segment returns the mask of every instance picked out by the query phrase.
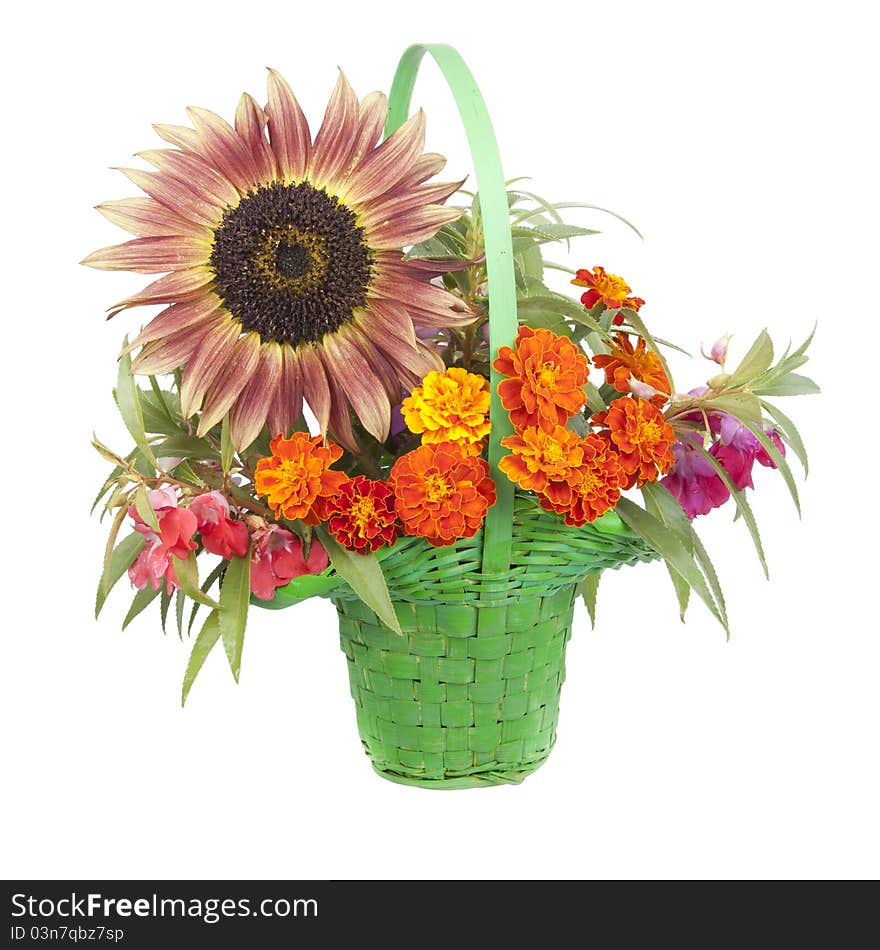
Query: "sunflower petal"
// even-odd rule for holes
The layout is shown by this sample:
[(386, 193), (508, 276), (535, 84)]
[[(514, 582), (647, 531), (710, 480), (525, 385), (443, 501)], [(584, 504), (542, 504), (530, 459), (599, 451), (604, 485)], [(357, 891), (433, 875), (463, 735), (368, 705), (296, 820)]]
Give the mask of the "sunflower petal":
[(139, 237), (151, 237), (173, 235), (187, 235), (209, 241), (213, 238), (208, 229), (176, 214), (150, 197), (132, 197), (119, 200), (103, 202), (95, 208), (112, 223)]
[(266, 422), (270, 406), (273, 400), (277, 398), (282, 371), (282, 347), (275, 341), (258, 345), (258, 361), (246, 385), (238, 396), (230, 413), (230, 433), (232, 442), (237, 451), (243, 451), (256, 439)]
[(330, 389), (327, 376), (316, 347), (312, 345), (307, 345), (296, 350), (303, 373), (304, 397), (309, 407), (316, 418), (322, 433), (326, 433), (330, 417), (331, 405)]
[(201, 405), (206, 392), (227, 362), (239, 336), (241, 327), (237, 321), (229, 317), (213, 325), (192, 360), (187, 365), (182, 378), (180, 390), (181, 413), (184, 418), (191, 416)]
[(336, 333), (326, 335), (322, 341), (326, 361), (331, 372), (336, 369), (335, 377), (365, 429), (382, 443), (387, 439), (390, 427), (390, 405), (387, 393), (373, 371), (367, 358), (343, 329)]
[(383, 131), (387, 115), (388, 100), (384, 93), (376, 91), (369, 94), (362, 99), (359, 106), (358, 126), (352, 145), (346, 177), (354, 167), (361, 162), (370, 151), (375, 148), (379, 141)]
[(157, 173), (128, 168), (119, 168), (134, 184), (147, 194), (172, 211), (186, 218), (212, 229), (219, 220), (221, 208), (214, 202), (209, 202), (173, 177)]
[(462, 212), (458, 209), (435, 205), (428, 205), (391, 219), (382, 224), (369, 229), (370, 245), (377, 250), (393, 249), (410, 246), (433, 237), (441, 227), (461, 217)]
[[(429, 206), (442, 204), (464, 184), (465, 179), (455, 182), (437, 182), (405, 189), (395, 187), (375, 201), (361, 213), (359, 223), (368, 229), (398, 217)], [(463, 212), (459, 209), (456, 214), (460, 217)]]
[(154, 166), (162, 173), (174, 178), (198, 195), (207, 203), (223, 206), (237, 204), (240, 198), (239, 192), (228, 179), (213, 169), (201, 158), (172, 149), (153, 149), (139, 152), (137, 155)]
[(328, 428), (334, 439), (345, 448), (357, 455), (361, 454), (361, 450), (353, 431), (349, 406), (345, 396), (338, 384), (333, 378), (331, 371), (326, 369), (331, 403), (331, 409)]
[(267, 118), (263, 110), (249, 94), (243, 93), (239, 101), (235, 116), (235, 129), (248, 146), (256, 172), (255, 184), (264, 184), (274, 179), (276, 172), (276, 163), (270, 146), (264, 134), (267, 122)]
[(130, 352), (140, 346), (177, 333), (186, 328), (206, 320), (216, 319), (217, 312), (222, 306), (221, 300), (212, 293), (193, 301), (174, 303), (153, 318), (135, 339), (122, 350), (122, 354)]
[(307, 121), (289, 85), (276, 70), (270, 68), (268, 79), (268, 103), (266, 109), (270, 142), (276, 159), (280, 175), (287, 181), (300, 181), (306, 176), (311, 156), (311, 140)]
[(309, 173), (310, 180), (317, 186), (327, 185), (332, 188), (337, 176), (347, 169), (359, 119), (359, 104), (357, 98), (341, 69), (338, 79), (326, 109), (324, 119), (315, 139)]
[(240, 134), (220, 116), (209, 110), (197, 107), (189, 107), (187, 113), (191, 122), (201, 138), (205, 152), (210, 156), (212, 162), (228, 181), (243, 195), (259, 180), (260, 174), (248, 144)]
[(281, 346), (281, 371), (276, 391), (268, 411), (268, 424), (271, 436), (282, 434), (288, 437), (302, 414), (303, 394), (303, 374), (296, 351), (287, 344)]
[(340, 190), (340, 199), (349, 204), (363, 206), (372, 199), (384, 193), (397, 184), (401, 176), (410, 170), (424, 148), (425, 118), (423, 111), (419, 110), (402, 125), (377, 148), (367, 154), (363, 161), (353, 170), (347, 184)]
[(127, 308), (140, 306), (169, 304), (177, 302), (193, 301), (204, 296), (210, 291), (213, 275), (203, 265), (171, 272), (151, 283), (139, 293), (124, 299), (109, 308), (107, 320)]
[(400, 401), (402, 387), (399, 374), (391, 363), (376, 346), (371, 343), (367, 334), (354, 324), (350, 324), (347, 331), (361, 352), (366, 358), (375, 375), (379, 378), (392, 405)]
[(97, 269), (108, 270), (124, 270), (142, 273), (155, 273), (185, 269), (206, 262), (210, 254), (208, 243), (190, 237), (172, 235), (139, 238), (116, 245), (96, 250), (83, 259), (81, 263)]
[(228, 353), (228, 358), (221, 368), (214, 376), (214, 380), (207, 390), (197, 432), (198, 437), (204, 436), (227, 414), (254, 375), (260, 361), (261, 340), (257, 333), (251, 332), (234, 341)]
[(376, 333), (382, 333), (389, 334), (415, 348), (416, 342), (415, 328), (409, 314), (395, 301), (375, 298), (369, 300), (369, 307), (355, 313), (355, 322), (369, 335)]
[(441, 172), (446, 165), (446, 159), (438, 153), (423, 153), (416, 161), (407, 174), (401, 176), (397, 184), (398, 188), (411, 188), (423, 183)]
[(188, 363), (212, 327), (209, 320), (196, 324), (190, 325), (173, 334), (146, 344), (132, 363), (132, 372), (141, 375), (153, 375), (173, 371)]

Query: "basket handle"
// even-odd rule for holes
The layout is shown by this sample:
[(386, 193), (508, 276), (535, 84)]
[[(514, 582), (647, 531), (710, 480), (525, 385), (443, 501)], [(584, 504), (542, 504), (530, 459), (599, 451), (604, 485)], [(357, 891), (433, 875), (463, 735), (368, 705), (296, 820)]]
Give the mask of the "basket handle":
[(474, 166), (483, 223), (489, 298), (490, 370), (491, 401), (490, 405), (489, 466), (496, 488), (497, 501), (487, 512), (483, 538), (482, 572), (487, 596), (494, 585), (504, 590), (510, 566), (513, 514), (514, 484), (498, 469), (498, 462), (505, 453), (499, 441), (513, 432), (508, 414), (501, 404), (497, 386), (501, 378), (492, 364), (500, 346), (513, 344), (517, 329), (517, 301), (507, 192), (495, 133), (483, 98), (471, 72), (458, 52), (447, 44), (419, 44), (408, 47), (400, 59), (390, 91), (385, 136), (392, 134), (408, 117), (413, 89), (420, 64), (426, 52), (436, 61), (454, 97), (464, 127)]

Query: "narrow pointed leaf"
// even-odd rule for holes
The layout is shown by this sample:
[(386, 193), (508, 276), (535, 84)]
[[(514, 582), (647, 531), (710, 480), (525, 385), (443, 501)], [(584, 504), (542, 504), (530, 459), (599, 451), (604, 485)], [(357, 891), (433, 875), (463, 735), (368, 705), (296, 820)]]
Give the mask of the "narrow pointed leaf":
[(748, 420), (741, 420), (748, 430), (754, 435), (773, 461), (786, 483), (799, 516), (801, 515), (799, 496), (795, 480), (788, 464), (775, 445), (767, 436), (761, 425), (755, 425)]
[(187, 558), (182, 560), (172, 554), (175, 572), (180, 588), (186, 596), (204, 605), (219, 610), (219, 604), (200, 590), (198, 578), (198, 570), (195, 553), (191, 551)]
[(781, 428), (780, 434), (784, 440), (793, 450), (803, 466), (805, 478), (808, 474), (809, 470), (808, 457), (806, 449), (799, 432), (793, 421), (776, 406), (761, 399), (761, 405), (775, 420)]
[(234, 557), (229, 562), (224, 575), (220, 592), (220, 609), (219, 618), (220, 632), (232, 674), (237, 683), (239, 679), (242, 653), (250, 596), (250, 553), (243, 557)]
[(757, 386), (754, 391), (759, 395), (774, 396), (787, 396), (816, 394), (821, 392), (820, 387), (810, 378), (800, 374), (790, 372), (775, 381), (765, 385)]
[(758, 336), (740, 363), (730, 376), (727, 385), (732, 388), (748, 383), (761, 375), (771, 366), (773, 359), (773, 344), (765, 328)]
[(221, 430), (221, 460), (223, 472), (227, 473), (231, 470), (235, 456), (235, 450), (231, 440), (231, 427), (228, 413), (223, 419)]
[[(131, 354), (125, 353), (120, 357), (117, 384), (115, 394), (118, 407), (126, 427), (140, 450), (152, 464), (156, 465), (155, 458), (145, 433), (143, 413), (140, 401), (139, 391), (131, 371)], [(129, 343), (126, 336), (124, 347)]]
[(402, 632), (393, 607), (381, 565), (374, 555), (351, 553), (341, 545), (325, 530), (321, 529), (319, 533), (320, 539), (327, 552), (333, 567), (340, 576), (364, 602), (391, 629), (402, 637)]
[(581, 583), (580, 591), (586, 605), (591, 622), (592, 629), (595, 629), (596, 604), (598, 588), (601, 576), (601, 572), (590, 574)]
[(184, 706), (193, 684), (208, 656), (220, 637), (219, 613), (215, 610), (210, 613), (202, 627), (193, 646), (186, 670), (183, 682), (181, 700), (181, 705)]
[(134, 501), (135, 507), (139, 515), (144, 522), (155, 531), (159, 531), (159, 524), (157, 516), (150, 502), (146, 487), (142, 484), (139, 484), (135, 492)]
[(120, 541), (113, 550), (108, 564), (99, 584), (96, 596), (95, 613), (96, 620), (99, 615), (109, 593), (136, 558), (145, 544), (143, 536), (137, 533), (133, 533)]
[(153, 590), (149, 585), (138, 591), (124, 620), (122, 626), (122, 630), (125, 630), (135, 617), (139, 615), (160, 593), (160, 589)]

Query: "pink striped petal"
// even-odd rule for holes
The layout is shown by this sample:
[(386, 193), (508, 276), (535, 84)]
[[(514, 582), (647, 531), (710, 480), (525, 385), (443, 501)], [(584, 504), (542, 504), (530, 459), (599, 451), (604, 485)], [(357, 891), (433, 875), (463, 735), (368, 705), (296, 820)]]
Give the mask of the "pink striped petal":
[(268, 103), (266, 109), (270, 142), (275, 156), (280, 174), (287, 182), (297, 182), (306, 177), (311, 155), (311, 137), (306, 119), (290, 87), (277, 71), (270, 69), (268, 80)]
[(160, 172), (173, 178), (202, 198), (206, 203), (224, 206), (237, 205), (240, 199), (240, 193), (229, 180), (221, 175), (200, 158), (174, 149), (154, 149), (138, 152), (138, 156), (156, 167)]
[(81, 263), (101, 270), (125, 270), (140, 273), (158, 273), (189, 268), (206, 262), (210, 255), (210, 245), (203, 241), (184, 236), (163, 236), (138, 238), (121, 244), (100, 249), (89, 254)]
[(195, 130), (185, 126), (158, 123), (153, 125), (154, 131), (164, 140), (181, 149), (205, 160), (209, 158), (203, 140)]
[(251, 332), (234, 341), (228, 352), (228, 358), (214, 375), (214, 379), (206, 393), (196, 435), (201, 437), (208, 433), (231, 409), (248, 383), (251, 381), (260, 361), (261, 340), (257, 333)]
[(176, 178), (158, 173), (148, 172), (137, 169), (119, 168), (136, 186), (172, 211), (188, 219), (213, 229), (220, 218), (221, 208), (214, 202), (208, 202), (183, 184)]
[(335, 333), (327, 334), (322, 341), (326, 365), (336, 372), (335, 378), (344, 392), (365, 429), (382, 443), (387, 438), (390, 427), (390, 405), (387, 393), (373, 371), (368, 360), (343, 329)]
[[(358, 223), (368, 229), (411, 213), (412, 211), (443, 203), (462, 186), (464, 180), (456, 182), (438, 182), (406, 189), (394, 188), (378, 199), (361, 213)], [(459, 217), (464, 212), (458, 211)]]
[(270, 406), (279, 395), (278, 390), (282, 373), (282, 346), (274, 342), (259, 345), (257, 366), (250, 375), (250, 379), (239, 395), (230, 413), (230, 433), (232, 442), (237, 451), (243, 451), (256, 439), (266, 422)]
[(408, 189), (423, 183), (441, 172), (447, 163), (445, 157), (437, 153), (423, 153), (416, 161), (408, 172), (399, 178), (398, 187)]
[(416, 340), (415, 328), (407, 311), (395, 301), (376, 298), (370, 298), (369, 307), (355, 313), (355, 322), (373, 332), (387, 333), (415, 348)]
[(236, 111), (235, 120), (236, 130), (248, 146), (257, 176), (255, 184), (264, 184), (276, 178), (276, 164), (272, 150), (265, 136), (267, 118), (263, 110), (249, 94), (245, 93), (241, 97)]
[(304, 398), (317, 420), (322, 433), (326, 433), (330, 417), (331, 407), (330, 385), (324, 367), (317, 350), (313, 345), (307, 345), (297, 349), (296, 353), (298, 357), (303, 374)]
[(139, 237), (178, 235), (186, 235), (212, 241), (212, 235), (210, 230), (185, 219), (149, 197), (133, 197), (114, 201), (103, 202), (96, 208), (103, 216), (116, 225)]
[(120, 301), (109, 309), (108, 320), (126, 308), (151, 305), (158, 305), (195, 300), (206, 295), (213, 280), (213, 275), (204, 265), (169, 273), (148, 285), (143, 291)]
[(349, 406), (345, 396), (332, 375), (332, 370), (326, 369), (331, 403), (331, 409), (328, 429), (334, 440), (354, 454), (359, 455), (361, 451), (353, 431)]
[(341, 70), (338, 79), (326, 109), (324, 119), (315, 139), (308, 178), (318, 186), (327, 185), (332, 187), (337, 177), (348, 169), (352, 147), (358, 130), (359, 104), (356, 95)]
[(280, 434), (289, 436), (302, 413), (303, 395), (303, 377), (297, 353), (293, 348), (287, 345), (281, 345), (281, 372), (274, 399), (270, 405), (268, 415), (268, 426), (272, 436)]
[(174, 304), (158, 314), (121, 353), (129, 352), (142, 345), (177, 333), (185, 328), (201, 322), (217, 319), (217, 311), (221, 309), (222, 303), (215, 294), (211, 293), (193, 301)]
[(220, 116), (208, 110), (192, 106), (187, 111), (190, 120), (204, 143), (204, 149), (210, 156), (212, 163), (235, 187), (242, 195), (246, 194), (261, 178), (259, 169), (248, 144), (240, 134)]
[(352, 145), (346, 176), (355, 168), (378, 143), (382, 134), (387, 115), (387, 98), (384, 93), (378, 91), (369, 94), (362, 99), (359, 107), (358, 126)]
[(189, 362), (211, 329), (212, 321), (205, 321), (183, 328), (178, 332), (162, 339), (147, 343), (132, 363), (132, 373), (144, 375), (154, 375), (160, 373), (170, 372), (183, 366)]
[(340, 201), (355, 206), (362, 206), (385, 192), (398, 183), (399, 179), (409, 171), (421, 153), (424, 145), (425, 125), (425, 114), (420, 109), (377, 148), (369, 153), (353, 171), (347, 183), (340, 191)]
[(393, 249), (412, 246), (435, 235), (441, 227), (461, 217), (462, 211), (438, 205), (429, 205), (420, 209), (390, 220), (368, 230), (370, 246), (378, 250)]
[(229, 316), (213, 325), (194, 357), (188, 364), (182, 378), (180, 390), (181, 412), (184, 418), (191, 416), (201, 405), (206, 392), (225, 365), (238, 339), (242, 326)]
[(361, 352), (366, 357), (373, 372), (381, 382), (391, 404), (395, 404), (400, 401), (401, 391), (401, 382), (398, 373), (390, 362), (368, 339), (369, 335), (358, 328), (356, 324), (350, 324), (346, 331)]

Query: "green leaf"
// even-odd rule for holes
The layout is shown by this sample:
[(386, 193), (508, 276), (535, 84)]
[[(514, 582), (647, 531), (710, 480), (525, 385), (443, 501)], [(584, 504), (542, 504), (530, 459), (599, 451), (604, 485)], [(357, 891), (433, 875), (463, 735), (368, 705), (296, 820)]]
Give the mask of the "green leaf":
[(727, 385), (731, 388), (743, 385), (759, 377), (771, 366), (773, 359), (773, 344), (765, 328), (758, 336), (738, 366), (730, 375)]
[(159, 531), (159, 524), (157, 516), (149, 499), (148, 493), (146, 488), (143, 484), (139, 484), (135, 490), (134, 501), (135, 507), (142, 520), (155, 531)]
[(176, 624), (179, 638), (182, 642), (183, 636), (183, 617), (186, 599), (182, 590), (178, 589), (175, 596), (175, 608)]
[(715, 411), (726, 412), (744, 423), (748, 420), (762, 425), (763, 417), (761, 411), (760, 402), (754, 394), (742, 392), (743, 393), (726, 394), (708, 398), (701, 402), (702, 407), (709, 411)]
[(782, 475), (800, 517), (801, 513), (798, 491), (792, 472), (788, 464), (775, 445), (767, 436), (762, 425), (756, 425), (746, 420), (741, 420), (748, 430), (754, 435), (770, 457)]
[[(131, 360), (130, 353), (126, 352), (120, 357), (117, 384), (115, 394), (118, 407), (126, 427), (143, 455), (157, 468), (154, 455), (145, 434), (143, 413), (140, 401), (140, 390), (136, 385), (131, 370)], [(128, 345), (127, 336), (124, 341), (124, 346)]]
[[(678, 536), (688, 553), (694, 555), (694, 542), (692, 525), (680, 504), (668, 491), (665, 487), (656, 483), (648, 483), (641, 489), (645, 501), (646, 509)], [(683, 622), (689, 602), (690, 586), (672, 565), (666, 562), (666, 566), (675, 591), (679, 606), (680, 616)]]
[(221, 460), (223, 472), (228, 473), (231, 469), (235, 459), (235, 450), (231, 440), (231, 427), (228, 414), (223, 418), (221, 430)]
[(695, 530), (693, 535), (695, 559), (705, 575), (722, 614), (727, 618), (726, 604), (722, 589), (714, 567), (704, 546)]
[(134, 561), (144, 546), (145, 540), (141, 534), (134, 532), (119, 542), (113, 550), (98, 586), (95, 607), (95, 615), (97, 619), (111, 590)]
[(236, 683), (239, 679), (242, 653), (250, 596), (250, 552), (243, 557), (233, 557), (228, 563), (221, 586), (219, 623), (221, 636), (232, 673)]
[[(626, 219), (614, 212), (602, 207), (587, 203), (579, 202), (554, 202), (552, 206), (555, 209), (569, 209), (578, 208), (596, 210), (609, 215), (620, 221), (630, 228), (637, 235), (643, 239), (643, 235)], [(537, 214), (541, 212), (537, 210), (532, 213)]]
[(512, 227), (511, 233), (514, 238), (520, 238), (524, 237), (533, 238), (537, 243), (541, 244), (567, 240), (574, 237), (592, 235), (600, 232), (595, 230), (556, 222), (543, 222), (536, 225), (527, 226), (521, 225)]
[(702, 446), (698, 446), (698, 450), (714, 469), (727, 488), (736, 505), (737, 509), (748, 529), (754, 545), (765, 576), (769, 580), (769, 572), (755, 517), (748, 501), (744, 490), (739, 490), (722, 464)]
[(175, 573), (180, 588), (186, 596), (204, 605), (219, 610), (219, 604), (200, 590), (198, 578), (198, 569), (195, 553), (191, 551), (185, 560), (172, 555)]
[(103, 587), (106, 595), (109, 589), (108, 584), (109, 571), (112, 557), (117, 537), (126, 514), (126, 507), (122, 506), (118, 511), (113, 520), (105, 547), (104, 557), (102, 567), (102, 573), (99, 588)]
[(125, 630), (132, 620), (144, 610), (159, 594), (162, 585), (160, 583), (160, 588), (155, 590), (149, 585), (139, 590), (135, 596), (131, 606), (122, 624), (122, 630)]
[(803, 466), (805, 478), (808, 474), (809, 468), (807, 452), (799, 432), (793, 421), (782, 412), (778, 407), (761, 399), (761, 405), (774, 419), (778, 424), (777, 428), (785, 442), (792, 448)]
[(386, 581), (380, 563), (373, 554), (360, 554), (348, 551), (341, 545), (324, 529), (317, 529), (320, 539), (327, 552), (333, 568), (371, 610), (392, 630), (402, 636), (402, 632), (392, 604)]
[(785, 375), (773, 382), (766, 385), (755, 386), (754, 392), (760, 395), (771, 396), (787, 396), (816, 394), (822, 391), (813, 380), (808, 377), (793, 372)]
[(272, 600), (264, 601), (252, 595), (251, 601), (252, 605), (273, 610), (287, 608), (315, 596), (326, 596), (338, 589), (343, 582), (339, 574), (332, 572), (314, 575), (305, 574), (291, 580), (287, 585), (277, 588)]
[(614, 510), (621, 519), (663, 557), (700, 597), (729, 636), (729, 629), (726, 616), (717, 604), (705, 579), (693, 557), (687, 550), (676, 533), (667, 528), (661, 521), (627, 498), (620, 498)]
[(201, 669), (207, 657), (220, 637), (219, 613), (215, 609), (207, 617), (193, 646), (184, 677), (182, 689), (181, 705), (185, 706), (186, 701), (193, 684)]
[(160, 607), (160, 613), (161, 627), (163, 634), (166, 633), (166, 628), (167, 616), (171, 600), (171, 595), (167, 589), (167, 585), (163, 585), (161, 590)]
[(592, 628), (595, 629), (595, 622), (597, 595), (598, 588), (601, 576), (601, 571), (587, 575), (581, 584), (580, 591), (583, 598), (589, 614)]
[(587, 405), (591, 412), (600, 412), (607, 409), (607, 405), (602, 397), (598, 388), (592, 383), (588, 381), (584, 387), (587, 399)]
[(155, 447), (156, 454), (162, 457), (170, 457), (189, 458), (197, 460), (215, 460), (219, 457), (216, 449), (206, 440), (182, 433), (177, 433), (170, 436)]
[[(207, 594), (209, 590), (226, 569), (227, 563), (225, 560), (221, 560), (211, 571), (201, 587), (202, 592)], [(191, 633), (195, 618), (200, 606), (199, 602), (194, 602), (191, 611), (189, 621), (187, 627), (187, 636)]]

